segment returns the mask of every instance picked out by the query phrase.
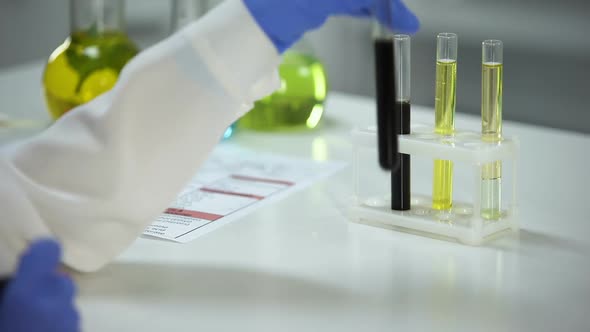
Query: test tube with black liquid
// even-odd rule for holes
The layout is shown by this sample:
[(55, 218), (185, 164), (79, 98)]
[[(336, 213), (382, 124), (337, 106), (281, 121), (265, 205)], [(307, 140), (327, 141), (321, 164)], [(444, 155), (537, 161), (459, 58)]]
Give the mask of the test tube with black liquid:
[(374, 32), (375, 71), (376, 87), (377, 121), (377, 129), (379, 160), (380, 165), (383, 169), (395, 171), (400, 165), (398, 151), (398, 138), (395, 132), (396, 122), (397, 119), (393, 116), (396, 100), (396, 81), (394, 60), (395, 56), (394, 43), (394, 34), (392, 30), (392, 9), (390, 0), (379, 0), (374, 9), (374, 14), (377, 20)]
[[(411, 38), (407, 35), (395, 35), (394, 39), (396, 88), (396, 100), (393, 112), (394, 122), (395, 126), (393, 135), (405, 135), (411, 132), (410, 124), (411, 94), (410, 96), (411, 74)], [(392, 170), (391, 179), (391, 209), (399, 211), (405, 211), (410, 210), (411, 206), (410, 170), (411, 166), (410, 155), (406, 154), (398, 154), (399, 166), (396, 170)]]

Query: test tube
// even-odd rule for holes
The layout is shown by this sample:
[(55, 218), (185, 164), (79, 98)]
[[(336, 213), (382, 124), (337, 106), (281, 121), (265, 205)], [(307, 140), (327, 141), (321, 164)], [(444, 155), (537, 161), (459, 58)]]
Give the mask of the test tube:
[(395, 131), (397, 119), (393, 115), (396, 102), (396, 90), (395, 67), (394, 34), (391, 30), (392, 24), (392, 9), (390, 0), (380, 0), (376, 2), (374, 9), (375, 17), (379, 17), (378, 22), (375, 22), (374, 39), (375, 67), (376, 91), (377, 117), (377, 128), (379, 159), (379, 163), (382, 168), (394, 171), (399, 167), (398, 142), (398, 138)]
[[(393, 115), (396, 119), (395, 123), (396, 125), (394, 134), (399, 134), (401, 135), (410, 134), (411, 95), (410, 91), (411, 81), (411, 41), (410, 36), (398, 34), (394, 36), (395, 61), (396, 83), (396, 101)], [(392, 210), (405, 211), (410, 210), (411, 205), (410, 171), (411, 167), (410, 155), (406, 154), (399, 154), (400, 164), (398, 170), (392, 171), (391, 178)]]
[[(457, 58), (458, 39), (456, 34), (452, 33), (440, 33), (437, 37), (436, 87), (435, 96), (435, 133), (442, 135), (452, 135), (454, 131), (454, 122), (456, 98)], [(433, 201), (432, 205), (433, 209), (443, 211), (450, 210), (452, 206), (453, 176), (453, 162), (446, 160), (435, 160), (434, 166), (433, 187)]]
[[(482, 117), (482, 139), (487, 142), (496, 143), (502, 141), (502, 118), (503, 68), (503, 45), (501, 41), (497, 40), (485, 40), (482, 44), (482, 103), (481, 107)], [(490, 220), (498, 220), (501, 216), (501, 190), (502, 164), (499, 160), (482, 166), (481, 205), (481, 215), (483, 219)]]

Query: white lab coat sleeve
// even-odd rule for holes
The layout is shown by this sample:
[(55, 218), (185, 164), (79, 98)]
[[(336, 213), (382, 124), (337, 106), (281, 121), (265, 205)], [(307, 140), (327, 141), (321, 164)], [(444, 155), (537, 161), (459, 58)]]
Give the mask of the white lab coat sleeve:
[(228, 0), (201, 20), (190, 25), (178, 33), (140, 54), (126, 66), (112, 91), (71, 111), (40, 135), (0, 151), (0, 274), (12, 272), (19, 254), (32, 239), (47, 236), (57, 237), (64, 246), (64, 262), (72, 268), (82, 271), (94, 271), (109, 262), (133, 242), (169, 205), (192, 177), (222, 136), (227, 127), (252, 106), (255, 100), (270, 93), (278, 87), (277, 67), (280, 61), (278, 53), (240, 0)]

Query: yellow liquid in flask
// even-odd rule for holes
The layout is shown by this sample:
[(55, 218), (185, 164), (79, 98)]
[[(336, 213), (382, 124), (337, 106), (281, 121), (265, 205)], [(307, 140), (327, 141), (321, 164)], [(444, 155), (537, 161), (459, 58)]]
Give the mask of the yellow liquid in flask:
[(43, 88), (46, 101), (51, 116), (56, 119), (76, 106), (86, 103), (112, 88), (115, 84), (122, 69), (126, 63), (138, 53), (138, 49), (135, 45), (123, 32), (111, 31), (98, 34), (91, 30), (75, 32), (68, 39), (53, 52), (46, 66), (43, 78)]

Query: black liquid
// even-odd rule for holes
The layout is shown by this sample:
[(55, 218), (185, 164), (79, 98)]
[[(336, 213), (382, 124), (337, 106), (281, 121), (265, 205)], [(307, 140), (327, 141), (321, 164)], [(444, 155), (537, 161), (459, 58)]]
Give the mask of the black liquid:
[[(393, 210), (404, 211), (410, 210), (411, 206), (411, 191), (410, 182), (411, 174), (410, 172), (411, 168), (410, 155), (404, 154), (399, 154), (400, 164), (399, 169), (392, 171), (391, 178), (391, 186), (392, 208)], [(395, 134), (410, 134), (411, 130), (410, 125), (411, 104), (408, 102), (396, 102), (393, 115), (398, 121), (394, 121), (395, 125)]]
[(376, 98), (377, 102), (377, 128), (379, 159), (380, 166), (384, 169), (388, 169), (393, 171), (398, 169), (400, 162), (400, 157), (398, 151), (398, 138), (395, 131), (397, 120), (393, 115), (396, 101), (396, 89), (394, 59), (394, 45), (392, 39), (377, 39), (374, 41), (375, 55)]

